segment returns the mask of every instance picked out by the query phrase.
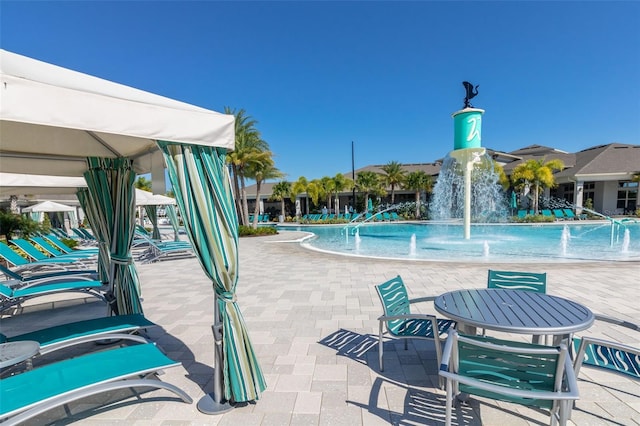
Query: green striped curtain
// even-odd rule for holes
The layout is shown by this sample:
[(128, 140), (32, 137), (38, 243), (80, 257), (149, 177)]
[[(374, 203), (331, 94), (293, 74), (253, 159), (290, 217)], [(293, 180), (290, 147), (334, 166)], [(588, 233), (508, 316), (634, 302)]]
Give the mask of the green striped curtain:
[(100, 215), (98, 210), (98, 206), (92, 203), (89, 196), (89, 192), (88, 188), (78, 188), (76, 194), (82, 208), (89, 223), (98, 244), (98, 272), (99, 280), (104, 283), (109, 283), (109, 275), (110, 255), (108, 243), (106, 242), (105, 237), (107, 235), (106, 224), (100, 222)]
[(145, 205), (144, 207), (147, 216), (152, 224), (153, 229), (152, 234), (152, 239), (156, 240), (160, 240), (161, 238), (160, 232), (158, 226), (157, 209), (157, 205)]
[(179, 235), (179, 225), (180, 227), (179, 221), (175, 207), (175, 206), (170, 204), (170, 205), (165, 206), (166, 215), (167, 215), (174, 231), (174, 238), (175, 242), (180, 240)]
[(102, 226), (101, 233), (101, 238), (108, 246), (110, 255), (109, 274), (109, 280), (116, 303), (118, 315), (143, 313), (140, 301), (140, 293), (139, 280), (130, 249), (133, 240), (135, 223), (135, 196), (134, 187), (135, 173), (132, 167), (132, 161), (127, 158), (107, 158), (87, 157), (88, 169), (84, 174), (87, 185), (89, 197), (89, 204), (93, 206), (97, 221)]
[[(220, 148), (159, 142), (168, 169), (168, 173), (184, 223), (185, 229), (205, 273), (212, 280), (222, 327), (222, 343), (223, 365), (221, 378), (225, 400), (239, 402), (257, 400), (266, 387), (265, 381), (246, 328), (245, 323), (235, 298), (235, 293), (238, 275), (238, 225), (228, 168), (225, 163), (226, 151)], [(221, 370), (217, 363), (214, 370), (217, 374)], [(220, 318), (214, 318), (214, 330)], [(214, 338), (218, 341), (218, 333), (214, 331)], [(216, 386), (216, 377), (214, 377), (214, 389)]]

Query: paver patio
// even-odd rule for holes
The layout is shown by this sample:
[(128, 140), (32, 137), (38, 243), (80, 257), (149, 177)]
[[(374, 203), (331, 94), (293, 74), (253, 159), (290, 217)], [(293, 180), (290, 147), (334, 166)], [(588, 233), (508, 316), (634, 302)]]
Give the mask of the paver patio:
[[(97, 425), (116, 424), (139, 425), (385, 425), (443, 425), (444, 415), (444, 392), (437, 388), (437, 369), (432, 342), (411, 342), (406, 352), (402, 342), (385, 344), (385, 372), (379, 372), (377, 354), (377, 317), (383, 312), (373, 286), (400, 274), (413, 297), (433, 295), (460, 288), (485, 287), (488, 268), (547, 272), (548, 293), (576, 300), (596, 312), (639, 323), (638, 295), (640, 288), (640, 262), (552, 264), (471, 264), (378, 260), (339, 256), (307, 250), (290, 241), (303, 234), (285, 231), (276, 236), (240, 239), (240, 274), (237, 297), (269, 387), (257, 402), (239, 406), (224, 415), (210, 416), (199, 413), (195, 404), (184, 404), (163, 390), (135, 394), (125, 391), (95, 396), (43, 414), (29, 424), (70, 424)], [(181, 361), (184, 367), (168, 370), (162, 379), (185, 389), (196, 401), (212, 390), (213, 340), (211, 329), (213, 310), (213, 290), (195, 258), (138, 265), (145, 315), (160, 326), (148, 334), (171, 358)], [(640, 383), (625, 377), (585, 367), (580, 374), (581, 399), (575, 407), (570, 425), (640, 425)], [(60, 300), (39, 298), (28, 304), (20, 315), (2, 317), (2, 332), (11, 335), (61, 323), (106, 315), (106, 306), (89, 299)], [(474, 398), (457, 409), (459, 425), (536, 425), (549, 423), (546, 412), (510, 404)], [(640, 332), (613, 329), (606, 324), (595, 324), (587, 333), (640, 345)], [(436, 313), (431, 302), (420, 306), (422, 313)], [(512, 335), (514, 339), (526, 340), (528, 336)]]

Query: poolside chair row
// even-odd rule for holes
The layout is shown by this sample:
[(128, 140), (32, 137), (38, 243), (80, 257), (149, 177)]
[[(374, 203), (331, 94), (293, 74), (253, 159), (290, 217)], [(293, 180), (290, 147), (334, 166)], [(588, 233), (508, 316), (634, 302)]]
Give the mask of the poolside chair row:
[(54, 257), (47, 257), (35, 247), (24, 240), (13, 240), (16, 247), (21, 245), (27, 250), (32, 252), (30, 257), (37, 260), (30, 261), (19, 253), (4, 243), (0, 242), (0, 256), (10, 267), (12, 272), (28, 275), (36, 272), (71, 271), (75, 271), (80, 270), (86, 273), (96, 272), (93, 266), (95, 263), (95, 258), (88, 256), (74, 256), (73, 253)]
[[(544, 209), (540, 210), (540, 214), (546, 217), (552, 217), (558, 220), (581, 220), (586, 218), (586, 215), (576, 215), (572, 209), (564, 208), (566, 209)], [(518, 210), (517, 214), (518, 218), (522, 219), (529, 215), (535, 215), (535, 210)]]
[(143, 234), (137, 234), (136, 238), (138, 242), (136, 247), (146, 247), (143, 251), (137, 255), (136, 260), (145, 263), (150, 263), (163, 260), (192, 257), (196, 255), (190, 242), (186, 241), (156, 241)]
[[(260, 222), (265, 223), (270, 221), (270, 215), (266, 214), (262, 215), (258, 215), (257, 218), (257, 220), (260, 224)], [(249, 222), (252, 223), (253, 223), (255, 216), (256, 215), (249, 215)]]
[[(352, 220), (360, 216), (357, 214), (352, 214), (348, 213), (346, 214), (306, 214), (302, 216), (301, 220), (316, 222), (330, 220), (335, 219)], [(387, 213), (389, 212), (382, 212), (374, 214), (371, 213), (367, 213), (361, 216), (362, 219), (391, 221), (395, 221), (400, 220), (400, 216), (395, 212)]]

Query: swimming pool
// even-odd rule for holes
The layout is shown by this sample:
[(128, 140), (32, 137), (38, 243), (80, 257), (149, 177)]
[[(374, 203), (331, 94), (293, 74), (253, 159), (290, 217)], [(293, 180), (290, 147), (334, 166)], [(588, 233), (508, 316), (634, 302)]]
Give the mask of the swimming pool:
[(462, 223), (380, 223), (356, 225), (320, 225), (302, 226), (290, 225), (278, 226), (279, 231), (293, 230), (310, 232), (316, 235), (301, 243), (308, 248), (347, 255), (377, 258), (465, 262), (527, 262), (636, 261), (640, 261), (640, 223), (617, 225), (607, 221), (592, 223), (574, 221), (565, 223), (559, 222), (551, 224), (473, 224), (471, 230), (471, 239), (464, 240)]

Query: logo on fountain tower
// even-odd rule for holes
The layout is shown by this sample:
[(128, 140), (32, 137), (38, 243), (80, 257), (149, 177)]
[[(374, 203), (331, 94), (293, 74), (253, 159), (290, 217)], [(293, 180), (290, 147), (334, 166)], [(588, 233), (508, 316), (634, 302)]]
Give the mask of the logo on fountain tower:
[(467, 81), (463, 81), (462, 83), (465, 89), (466, 93), (466, 95), (464, 99), (464, 108), (473, 108), (473, 107), (470, 103), (471, 99), (478, 95), (478, 89), (479, 85), (476, 85), (474, 89), (474, 87), (471, 83)]

